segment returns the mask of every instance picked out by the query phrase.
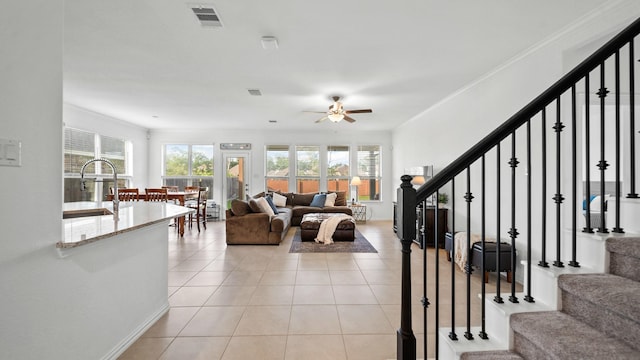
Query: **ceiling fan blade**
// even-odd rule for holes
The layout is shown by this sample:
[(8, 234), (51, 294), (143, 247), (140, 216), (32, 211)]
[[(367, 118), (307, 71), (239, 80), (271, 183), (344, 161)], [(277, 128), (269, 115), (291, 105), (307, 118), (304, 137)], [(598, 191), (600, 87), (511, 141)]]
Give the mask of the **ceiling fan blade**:
[(346, 115), (347, 114), (362, 113), (372, 113), (372, 110), (370, 109), (361, 109), (357, 110), (345, 110)]
[(324, 117), (319, 119), (314, 122), (317, 123), (318, 123), (328, 120), (328, 117), (326, 116)]
[(325, 114), (328, 112), (324, 111), (304, 111), (302, 112), (311, 113), (318, 113)]
[(350, 122), (351, 123), (355, 122), (356, 120), (346, 115), (345, 115), (343, 119), (346, 121)]

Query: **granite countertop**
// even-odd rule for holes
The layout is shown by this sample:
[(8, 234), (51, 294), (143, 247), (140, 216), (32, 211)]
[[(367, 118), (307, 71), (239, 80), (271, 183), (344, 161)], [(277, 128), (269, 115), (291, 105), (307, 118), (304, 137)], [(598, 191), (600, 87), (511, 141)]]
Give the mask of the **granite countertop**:
[[(56, 244), (56, 248), (71, 248), (91, 243), (103, 239), (115, 236), (122, 233), (139, 229), (177, 217), (183, 216), (195, 210), (167, 203), (155, 202), (121, 202), (120, 204), (118, 216), (110, 215), (91, 216), (63, 219), (64, 232), (62, 241)], [(113, 209), (112, 202), (86, 202), (64, 203), (63, 212), (91, 209)]]

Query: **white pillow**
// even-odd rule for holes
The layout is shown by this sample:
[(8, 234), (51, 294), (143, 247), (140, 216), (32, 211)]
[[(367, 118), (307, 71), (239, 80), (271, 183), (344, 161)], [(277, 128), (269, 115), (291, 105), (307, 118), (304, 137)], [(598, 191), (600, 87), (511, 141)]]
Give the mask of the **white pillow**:
[(264, 197), (261, 197), (255, 200), (262, 213), (265, 213), (271, 216), (274, 216), (275, 214), (273, 210), (267, 201)]
[(287, 198), (284, 196), (274, 192), (275, 193), (272, 193), (274, 205), (277, 207), (285, 207)]
[(326, 196), (326, 198), (324, 206), (327, 207), (331, 207), (335, 206), (335, 202), (337, 197), (337, 193), (328, 193)]
[[(601, 196), (597, 195), (599, 196), (594, 197), (590, 204), (590, 208), (591, 212), (600, 212), (601, 210)], [(607, 201), (608, 201), (610, 197), (609, 193), (604, 195), (605, 205), (605, 210), (606, 212)]]

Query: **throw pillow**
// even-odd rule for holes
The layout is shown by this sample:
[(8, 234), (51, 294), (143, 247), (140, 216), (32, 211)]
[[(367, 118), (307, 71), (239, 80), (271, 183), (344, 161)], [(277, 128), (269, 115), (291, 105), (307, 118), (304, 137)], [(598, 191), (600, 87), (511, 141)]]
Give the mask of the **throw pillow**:
[(271, 216), (275, 215), (275, 214), (265, 198), (263, 197), (262, 197), (255, 200), (260, 209), (260, 212), (265, 213)]
[(274, 214), (280, 213), (279, 212), (273, 201), (272, 197), (269, 195), (268, 195), (264, 197), (272, 210), (273, 210)]
[(248, 203), (245, 201), (237, 199), (233, 199), (231, 203), (231, 211), (234, 215), (238, 216), (242, 216), (252, 212), (252, 211)]
[(347, 204), (346, 196), (346, 192), (343, 191), (335, 192), (336, 196), (337, 195), (334, 206), (346, 206)]
[(305, 193), (301, 194), (299, 193), (295, 193), (293, 199), (293, 205), (296, 206), (310, 206), (310, 203), (313, 201), (314, 197), (317, 193)]
[(257, 199), (251, 199), (248, 203), (252, 212), (258, 213), (262, 211), (257, 202)]
[(276, 207), (286, 207), (286, 201), (288, 199), (284, 196), (274, 192), (273, 195), (273, 202)]
[(324, 206), (327, 207), (331, 207), (335, 206), (335, 202), (337, 197), (337, 194), (335, 193), (328, 193), (330, 194), (326, 194), (326, 200)]
[(325, 204), (326, 200), (326, 194), (315, 194), (309, 206), (323, 208)]

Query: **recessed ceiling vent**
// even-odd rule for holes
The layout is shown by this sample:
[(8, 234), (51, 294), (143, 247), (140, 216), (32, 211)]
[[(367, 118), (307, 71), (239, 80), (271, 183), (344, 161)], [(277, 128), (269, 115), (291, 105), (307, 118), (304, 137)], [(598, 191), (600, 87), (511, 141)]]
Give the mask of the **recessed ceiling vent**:
[(258, 89), (248, 89), (249, 94), (253, 96), (262, 96), (262, 94), (260, 90)]
[(212, 6), (208, 5), (189, 5), (194, 14), (197, 18), (201, 26), (209, 28), (219, 28), (223, 26), (218, 15)]

